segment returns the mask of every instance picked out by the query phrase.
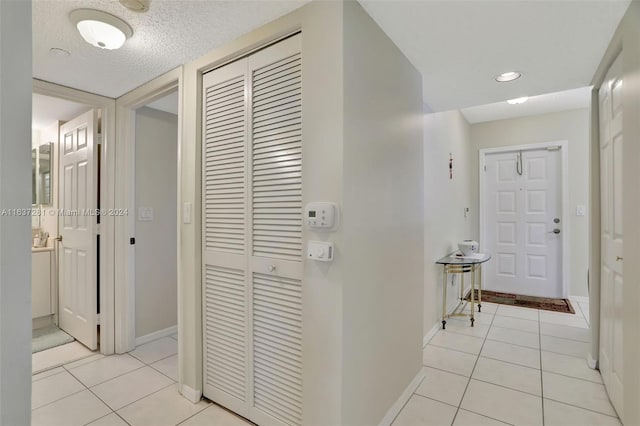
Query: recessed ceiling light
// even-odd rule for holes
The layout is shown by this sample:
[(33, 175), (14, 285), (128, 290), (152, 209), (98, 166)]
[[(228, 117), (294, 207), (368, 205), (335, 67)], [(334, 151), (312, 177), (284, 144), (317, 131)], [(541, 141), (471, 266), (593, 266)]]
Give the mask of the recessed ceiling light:
[(516, 99), (507, 100), (507, 103), (513, 105), (525, 103), (529, 98), (525, 96), (526, 97), (514, 98)]
[(132, 11), (137, 12), (145, 12), (148, 10), (149, 6), (149, 0), (119, 0), (120, 3), (126, 8)]
[(67, 50), (62, 48), (52, 47), (54, 48), (50, 48), (49, 52), (54, 55), (59, 56), (70, 56), (70, 52)]
[(507, 82), (515, 80), (521, 77), (522, 75), (520, 72), (516, 71), (508, 71), (510, 72), (505, 72), (495, 76), (495, 80), (498, 82)]
[(132, 36), (133, 32), (130, 26), (118, 17), (102, 11), (90, 9), (77, 9), (70, 13), (71, 21), (76, 25), (78, 30), (85, 41), (93, 46), (105, 49), (112, 50), (120, 48), (128, 38)]

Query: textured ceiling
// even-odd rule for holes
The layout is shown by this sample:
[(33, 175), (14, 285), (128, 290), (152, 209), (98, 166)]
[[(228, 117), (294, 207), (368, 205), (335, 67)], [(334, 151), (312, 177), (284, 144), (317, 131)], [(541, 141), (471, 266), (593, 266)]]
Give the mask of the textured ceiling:
[(462, 109), (461, 111), (469, 123), (473, 124), (482, 122), (529, 116), (575, 109), (584, 108), (589, 108), (591, 99), (591, 87), (581, 88), (530, 97), (526, 103), (513, 105), (509, 104), (505, 101)]
[[(619, 22), (631, 0), (596, 0), (588, 1), (542, 0), (529, 1), (507, 0), (442, 1), (360, 0), (361, 4), (419, 70), (423, 77), (424, 102), (435, 112), (491, 103), (524, 96), (530, 96), (588, 86)], [(508, 70), (520, 70), (524, 77), (510, 83), (496, 83), (493, 76)]]
[[(33, 73), (36, 78), (111, 97), (117, 97), (174, 68), (190, 61), (234, 39), (303, 5), (307, 0), (277, 1), (273, 0), (247, 1), (151, 0), (149, 11), (141, 14), (127, 10), (116, 0), (33, 0)], [(68, 17), (70, 11), (79, 8), (92, 8), (106, 11), (123, 19), (133, 28), (134, 34), (121, 49), (113, 51), (98, 49), (84, 42)], [(60, 56), (49, 53), (49, 49), (55, 47), (70, 51), (70, 56)]]
[[(422, 73), (425, 104), (437, 111), (487, 104), (527, 95), (531, 96), (587, 86), (630, 0), (602, 0), (580, 1), (554, 0), (446, 1), (359, 0), (363, 6)], [(112, 97), (117, 97), (158, 76), (305, 4), (307, 0), (219, 1), (172, 0), (152, 0), (149, 12), (142, 14), (129, 11), (114, 0), (35, 0), (33, 4), (34, 77)], [(69, 12), (78, 8), (96, 8), (120, 16), (132, 26), (135, 35), (120, 50), (108, 51), (95, 48), (84, 42), (68, 18)], [(524, 76), (515, 82), (499, 84), (492, 79), (497, 73), (514, 69), (522, 71)], [(53, 46), (71, 51), (70, 56), (58, 56), (48, 52)]]

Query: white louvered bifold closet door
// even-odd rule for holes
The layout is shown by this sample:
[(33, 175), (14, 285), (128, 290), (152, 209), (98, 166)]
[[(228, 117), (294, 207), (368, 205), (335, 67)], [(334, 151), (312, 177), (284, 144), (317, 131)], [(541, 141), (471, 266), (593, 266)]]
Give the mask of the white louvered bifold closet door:
[(296, 35), (230, 64), (203, 75), (203, 333), (204, 395), (259, 424), (302, 425), (302, 138), (301, 35)]

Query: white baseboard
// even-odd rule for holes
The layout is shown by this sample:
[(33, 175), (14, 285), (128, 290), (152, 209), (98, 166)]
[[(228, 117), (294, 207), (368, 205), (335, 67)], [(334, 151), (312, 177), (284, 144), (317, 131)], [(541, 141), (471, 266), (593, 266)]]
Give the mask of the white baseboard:
[(587, 356), (587, 361), (589, 368), (593, 369), (594, 370), (598, 369), (599, 365), (598, 360), (597, 360), (593, 358), (591, 353), (590, 352)]
[(414, 378), (403, 392), (398, 399), (390, 408), (379, 424), (379, 426), (390, 426), (396, 417), (400, 412), (410, 398), (413, 394), (424, 378), (425, 374), (423, 369), (421, 368), (417, 375)]
[(170, 336), (177, 333), (177, 325), (175, 326), (169, 327), (165, 329), (161, 330), (139, 337), (135, 339), (135, 345), (138, 346), (158, 339), (164, 337)]
[(440, 329), (441, 325), (440, 323), (436, 323), (425, 335), (423, 338), (423, 348), (426, 346), (431, 339), (437, 332)]
[(589, 297), (581, 296), (575, 296), (571, 295), (567, 298), (569, 298), (569, 300), (574, 301), (581, 303), (589, 303)]
[(181, 388), (181, 392), (182, 396), (191, 402), (195, 404), (199, 402), (200, 401), (202, 396), (202, 392), (194, 389), (188, 386), (183, 384)]

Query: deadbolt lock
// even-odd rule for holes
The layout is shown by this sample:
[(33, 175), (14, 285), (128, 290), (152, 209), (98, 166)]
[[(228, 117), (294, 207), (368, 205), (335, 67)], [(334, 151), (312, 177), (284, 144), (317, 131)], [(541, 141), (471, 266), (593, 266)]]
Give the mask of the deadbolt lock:
[(554, 220), (554, 223), (558, 224), (556, 223), (560, 223), (560, 219), (558, 218), (554, 218), (553, 222)]

